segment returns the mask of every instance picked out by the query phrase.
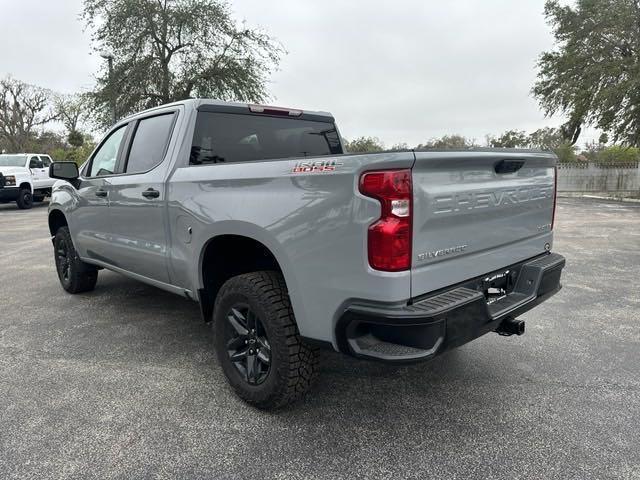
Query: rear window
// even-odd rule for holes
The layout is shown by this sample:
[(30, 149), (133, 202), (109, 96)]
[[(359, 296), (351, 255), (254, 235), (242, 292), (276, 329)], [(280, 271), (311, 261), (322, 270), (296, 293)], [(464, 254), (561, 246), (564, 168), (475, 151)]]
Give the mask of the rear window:
[(140, 119), (134, 135), (129, 154), (126, 169), (126, 173), (134, 173), (145, 172), (152, 169), (162, 161), (169, 139), (173, 123), (174, 113)]
[(335, 124), (329, 122), (244, 114), (199, 112), (196, 123), (189, 164), (196, 165), (219, 163), (233, 163), (267, 159), (334, 155), (343, 153)]

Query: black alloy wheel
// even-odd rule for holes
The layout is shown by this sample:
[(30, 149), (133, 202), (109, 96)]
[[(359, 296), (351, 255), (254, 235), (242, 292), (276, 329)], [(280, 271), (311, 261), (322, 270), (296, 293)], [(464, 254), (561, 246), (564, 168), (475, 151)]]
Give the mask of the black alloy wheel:
[(317, 348), (307, 344), (300, 336), (282, 272), (270, 271), (257, 271), (237, 275), (227, 280), (217, 292), (213, 315), (213, 324), (215, 348), (220, 365), (230, 385), (243, 400), (258, 408), (268, 410), (280, 408), (299, 399), (308, 391), (317, 375), (318, 369)]
[(82, 261), (76, 252), (67, 226), (63, 226), (58, 229), (54, 238), (53, 246), (54, 248), (54, 260), (60, 283), (64, 290), (73, 294), (90, 291), (94, 289), (97, 281), (98, 273), (97, 268)]
[(70, 277), (70, 268), (71, 268), (69, 255), (69, 251), (67, 242), (65, 240), (56, 242), (55, 247), (55, 256), (57, 267), (61, 280), (63, 284), (68, 284)]
[(257, 314), (246, 303), (236, 303), (228, 310), (226, 317), (227, 321), (225, 330), (226, 348), (229, 358), (244, 381), (251, 385), (259, 385), (265, 381), (269, 374), (271, 363), (271, 347), (264, 327)]

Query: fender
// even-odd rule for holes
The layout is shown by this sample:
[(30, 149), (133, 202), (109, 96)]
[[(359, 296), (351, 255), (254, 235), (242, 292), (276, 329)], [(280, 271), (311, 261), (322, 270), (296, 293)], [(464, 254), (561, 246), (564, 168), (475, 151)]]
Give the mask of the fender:
[[(199, 232), (194, 231), (194, 257), (191, 264), (198, 267), (191, 272), (193, 291), (202, 292), (204, 285), (202, 276), (204, 253), (207, 246), (214, 238), (224, 235), (236, 235), (246, 237), (261, 243), (272, 253), (281, 268), (296, 315), (301, 318), (304, 314), (304, 303), (300, 297), (300, 293), (297, 287), (298, 284), (290, 258), (278, 240), (267, 230), (251, 223), (237, 220), (219, 221), (212, 225), (207, 225)], [(210, 299), (203, 298), (205, 306)]]

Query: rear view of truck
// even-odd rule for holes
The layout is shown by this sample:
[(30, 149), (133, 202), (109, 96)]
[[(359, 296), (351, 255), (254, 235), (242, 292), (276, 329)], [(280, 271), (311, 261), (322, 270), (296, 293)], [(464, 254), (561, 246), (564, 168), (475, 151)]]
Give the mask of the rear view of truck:
[(363, 302), (351, 304), (338, 323), (337, 334), (341, 347), (360, 357), (399, 362), (426, 359), (492, 331), (507, 335), (524, 333), (524, 322), (515, 318), (557, 292), (564, 258), (551, 252), (555, 211), (556, 158), (552, 153), (521, 150), (440, 151), (416, 152), (413, 166), (409, 169), (367, 171), (360, 176), (360, 194), (380, 202), (380, 218), (369, 226), (367, 242), (369, 266), (378, 271), (397, 272), (410, 271), (410, 300), (401, 304)]
[[(66, 180), (53, 189), (49, 220), (59, 278), (64, 289), (74, 294), (94, 288), (100, 266), (199, 301), (204, 320), (212, 320), (218, 358), (228, 381), (243, 399), (262, 408), (280, 407), (300, 397), (310, 386), (318, 370), (317, 344), (359, 357), (395, 363), (428, 359), (494, 330), (504, 335), (523, 334), (525, 325), (517, 317), (559, 290), (564, 258), (551, 252), (555, 209), (556, 157), (551, 153), (521, 150), (411, 151), (345, 154), (335, 121), (330, 113), (206, 100), (189, 100), (140, 113), (115, 125), (80, 174), (75, 163), (52, 168), (53, 177)], [(136, 142), (147, 142), (147, 135), (154, 138), (156, 167), (140, 172), (136, 165)], [(107, 158), (108, 174), (90, 173)], [(126, 143), (113, 149), (112, 140)], [(93, 222), (107, 214), (109, 221)]]

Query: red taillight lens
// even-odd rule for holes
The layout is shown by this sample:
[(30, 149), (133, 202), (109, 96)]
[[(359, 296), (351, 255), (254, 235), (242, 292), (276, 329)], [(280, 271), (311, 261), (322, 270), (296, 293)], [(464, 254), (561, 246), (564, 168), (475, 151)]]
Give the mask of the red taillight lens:
[(554, 182), (553, 203), (553, 209), (551, 226), (551, 230), (553, 230), (555, 222), (556, 211), (557, 197), (558, 172), (557, 166), (555, 167), (554, 168)]
[(365, 172), (360, 179), (360, 192), (364, 195), (378, 200), (381, 205), (381, 217), (368, 228), (368, 257), (370, 266), (375, 269), (385, 271), (398, 271), (407, 270), (411, 267), (412, 221), (412, 196), (411, 169)]

